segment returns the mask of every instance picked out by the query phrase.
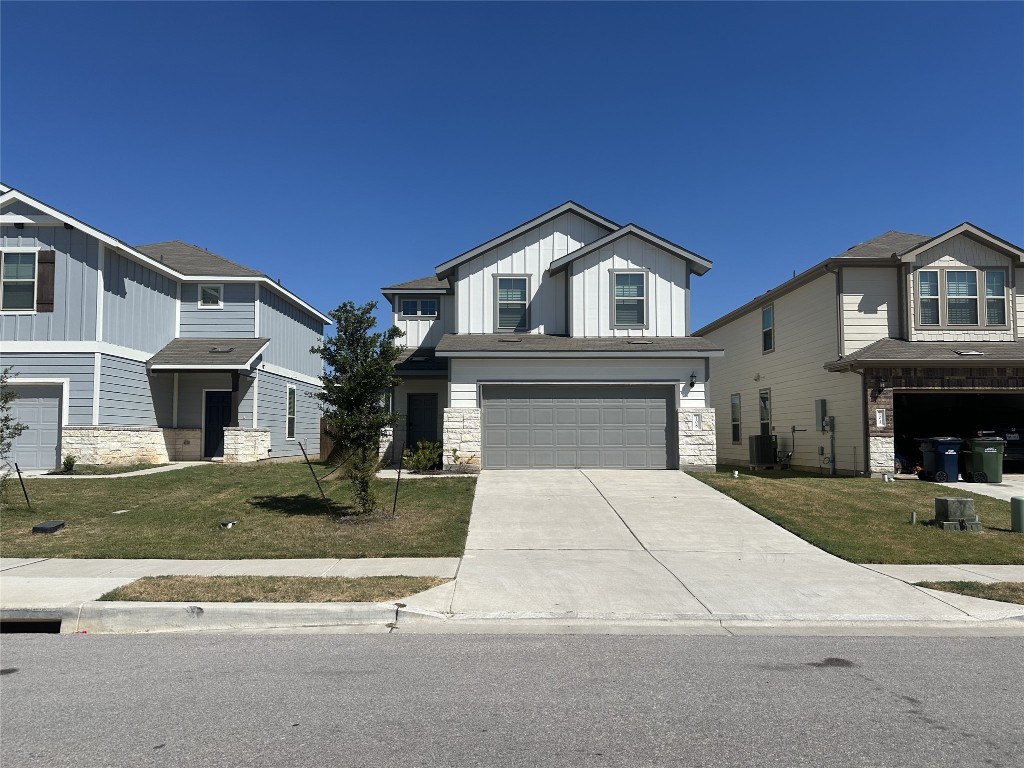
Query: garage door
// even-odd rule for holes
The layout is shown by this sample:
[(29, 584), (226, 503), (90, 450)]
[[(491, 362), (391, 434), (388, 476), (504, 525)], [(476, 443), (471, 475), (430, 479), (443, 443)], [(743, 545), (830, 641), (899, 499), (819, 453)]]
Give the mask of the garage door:
[(59, 450), (61, 427), (61, 387), (39, 385), (17, 385), (11, 387), (19, 396), (11, 403), (11, 415), (15, 421), (24, 424), (28, 427), (14, 442), (9, 461), (12, 465), (16, 462), (21, 469), (52, 469), (57, 467), (60, 461)]
[(675, 465), (675, 427), (673, 390), (671, 386), (574, 385), (501, 386), (483, 386), (482, 428), (483, 436), (483, 466), (490, 469), (575, 468), (665, 469)]

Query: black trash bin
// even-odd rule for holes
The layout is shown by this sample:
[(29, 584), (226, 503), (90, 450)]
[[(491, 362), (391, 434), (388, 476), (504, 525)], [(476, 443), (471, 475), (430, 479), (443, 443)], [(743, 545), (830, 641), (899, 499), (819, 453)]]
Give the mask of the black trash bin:
[(919, 438), (919, 446), (923, 456), (923, 469), (918, 473), (918, 477), (923, 480), (933, 480), (937, 482), (957, 482), (959, 465), (959, 450), (963, 441), (959, 438), (949, 437), (934, 437), (930, 438)]

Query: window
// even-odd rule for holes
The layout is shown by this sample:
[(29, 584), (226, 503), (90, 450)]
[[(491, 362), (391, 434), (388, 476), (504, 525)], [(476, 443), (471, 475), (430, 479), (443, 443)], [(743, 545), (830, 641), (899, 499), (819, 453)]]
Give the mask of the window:
[(762, 308), (762, 352), (767, 353), (772, 352), (774, 348), (774, 319), (773, 304)]
[(0, 295), (0, 309), (7, 311), (12, 310), (35, 310), (36, 296), (36, 251), (30, 252), (2, 252), (2, 295)]
[(771, 389), (763, 389), (759, 391), (759, 403), (760, 435), (771, 435)]
[(437, 317), (437, 299), (406, 299), (401, 301), (401, 315), (404, 317)]
[(496, 314), (496, 330), (501, 331), (511, 331), (522, 332), (527, 330), (528, 322), (528, 309), (527, 305), (528, 285), (528, 277), (497, 277), (496, 282), (497, 301)]
[[(1007, 322), (1006, 272), (1002, 270), (946, 269), (945, 270), (929, 269), (916, 271), (918, 304), (917, 313), (917, 324), (921, 327), (1005, 326)], [(979, 284), (984, 286), (984, 312), (979, 304), (982, 297), (979, 293)]]
[(646, 300), (646, 280), (647, 276), (645, 272), (630, 271), (632, 272), (613, 272), (613, 293), (612, 328), (643, 328), (647, 327)]
[(199, 307), (204, 309), (223, 308), (223, 286), (219, 285), (199, 285)]
[(295, 438), (296, 412), (296, 390), (294, 386), (288, 386), (287, 391), (287, 415), (286, 438), (290, 440)]
[(734, 444), (738, 444), (742, 442), (741, 431), (741, 395), (737, 393), (730, 396), (731, 423), (732, 433), (731, 437)]

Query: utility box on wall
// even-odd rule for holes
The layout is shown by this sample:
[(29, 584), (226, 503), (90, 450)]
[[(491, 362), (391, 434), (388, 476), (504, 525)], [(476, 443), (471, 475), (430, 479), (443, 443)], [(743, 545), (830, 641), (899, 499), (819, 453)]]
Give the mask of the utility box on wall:
[(817, 399), (815, 402), (815, 422), (817, 431), (825, 431), (824, 421), (827, 418), (826, 399)]

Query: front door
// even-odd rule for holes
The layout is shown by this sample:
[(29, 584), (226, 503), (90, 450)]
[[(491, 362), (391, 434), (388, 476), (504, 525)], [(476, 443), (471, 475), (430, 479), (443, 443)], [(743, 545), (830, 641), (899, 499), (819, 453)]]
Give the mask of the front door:
[(204, 412), (204, 446), (203, 457), (208, 458), (224, 457), (224, 428), (230, 425), (231, 411), (231, 392), (225, 391), (207, 391), (205, 395)]
[(435, 392), (428, 394), (407, 394), (407, 446), (414, 450), (419, 441), (438, 442), (437, 418), (438, 396)]

